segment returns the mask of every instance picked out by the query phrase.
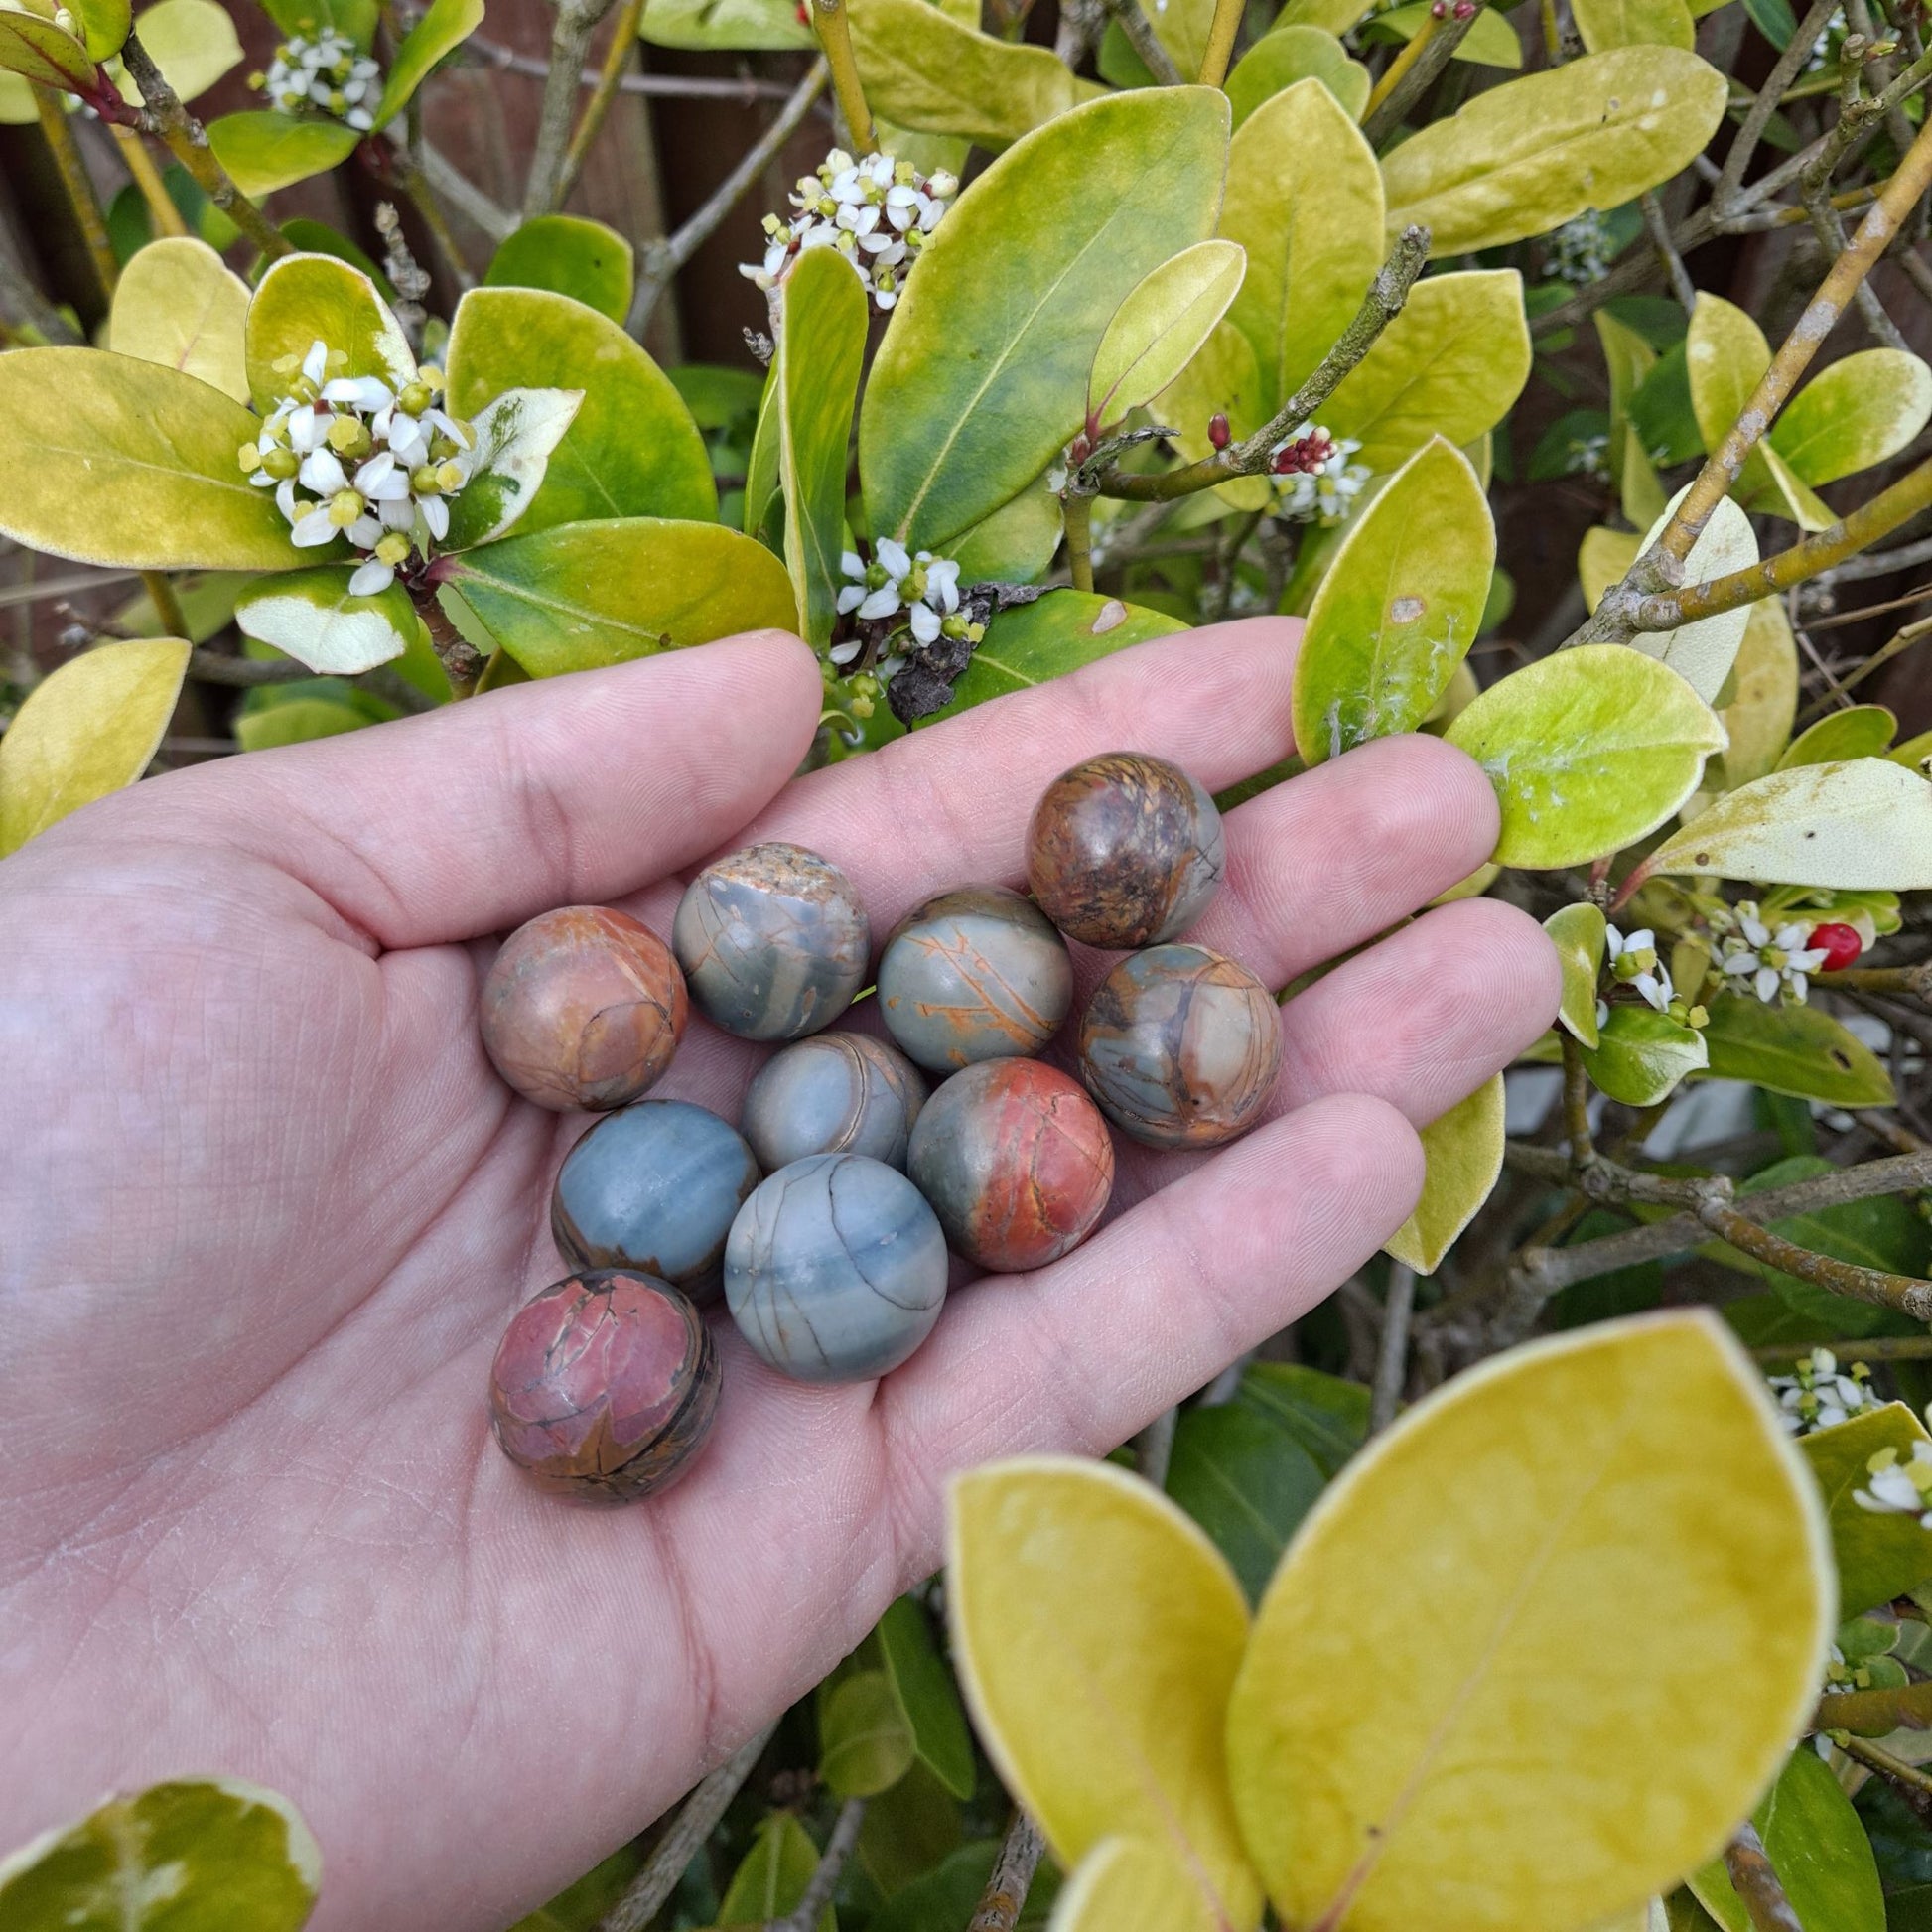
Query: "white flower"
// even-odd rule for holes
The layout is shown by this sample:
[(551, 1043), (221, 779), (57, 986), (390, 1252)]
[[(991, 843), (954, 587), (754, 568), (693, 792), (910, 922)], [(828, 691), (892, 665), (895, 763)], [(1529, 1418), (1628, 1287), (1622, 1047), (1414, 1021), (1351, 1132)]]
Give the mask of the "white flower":
[[(841, 614), (855, 614), (861, 621), (880, 621), (904, 613), (905, 625), (920, 645), (935, 642), (960, 607), (958, 563), (921, 551), (914, 556), (897, 540), (888, 537), (875, 541), (873, 562), (869, 565), (854, 551), (841, 554), (841, 573), (849, 580), (841, 589), (836, 603)], [(836, 648), (831, 654), (835, 663), (847, 663), (856, 651), (842, 657)]]
[(1606, 927), (1606, 952), (1614, 977), (1633, 988), (1649, 1005), (1659, 1012), (1667, 1012), (1675, 994), (1669, 972), (1658, 960), (1653, 930), (1641, 929), (1626, 936), (1612, 924)]
[(1835, 1426), (1881, 1404), (1868, 1386), (1868, 1372), (1863, 1363), (1854, 1364), (1849, 1374), (1841, 1370), (1832, 1351), (1819, 1347), (1795, 1364), (1790, 1376), (1769, 1376), (1769, 1385), (1777, 1397), (1785, 1429), (1796, 1435)]
[(373, 115), (365, 103), (379, 91), (381, 75), (377, 62), (357, 52), (348, 38), (330, 29), (314, 39), (298, 35), (279, 46), (266, 73), (256, 77), (272, 108), (293, 116), (315, 109), (363, 133), (373, 128)]
[(1868, 1484), (1854, 1491), (1855, 1504), (1873, 1514), (1901, 1514), (1915, 1516), (1922, 1528), (1932, 1529), (1932, 1442), (1921, 1440), (1914, 1443), (1910, 1459), (1900, 1462), (1897, 1449), (1888, 1448), (1874, 1454), (1867, 1462)]
[(1740, 901), (1720, 924), (1718, 966), (1738, 994), (1753, 993), (1760, 1002), (1770, 1004), (1781, 996), (1795, 1004), (1804, 1004), (1808, 997), (1808, 976), (1821, 968), (1827, 957), (1825, 949), (1809, 947), (1810, 927), (1806, 922), (1789, 922), (1772, 931), (1766, 924), (1755, 901)]
[(393, 583), (395, 576), (394, 567), (372, 558), (356, 568), (349, 581), (348, 589), (350, 596), (367, 597), (378, 595)]
[(1607, 271), (1616, 245), (1601, 215), (1592, 207), (1557, 229), (1545, 244), (1549, 270), (1556, 278), (1582, 288), (1600, 280)]

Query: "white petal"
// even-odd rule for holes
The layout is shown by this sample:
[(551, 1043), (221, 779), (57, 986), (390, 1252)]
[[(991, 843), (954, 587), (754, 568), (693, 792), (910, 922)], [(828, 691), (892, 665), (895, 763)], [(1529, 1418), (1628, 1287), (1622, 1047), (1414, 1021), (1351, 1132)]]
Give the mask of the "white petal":
[(336, 453), (325, 446), (315, 450), (307, 456), (298, 473), (303, 485), (321, 495), (332, 495), (348, 487), (348, 480)]
[(313, 383), (320, 385), (326, 376), (328, 361), (327, 345), (319, 339), (313, 342), (304, 358), (301, 371)]
[(386, 529), (405, 531), (411, 530), (415, 520), (415, 507), (412, 501), (406, 498), (398, 501), (387, 501), (379, 503), (377, 513), (380, 521)]
[(900, 607), (900, 599), (896, 586), (890, 585), (870, 593), (858, 607), (858, 616), (863, 620), (871, 621), (887, 618), (897, 613)]
[(930, 564), (927, 570), (927, 585), (926, 600), (949, 614), (958, 608), (958, 592), (959, 564), (951, 560), (939, 560)]
[(1792, 951), (1788, 963), (1790, 970), (1804, 974), (1814, 973), (1823, 966), (1828, 956), (1825, 948), (1801, 949)]
[(382, 526), (376, 518), (365, 513), (351, 525), (346, 533), (351, 543), (362, 549), (371, 549), (380, 540), (383, 533)]
[(1779, 983), (1779, 973), (1774, 969), (1767, 966), (1759, 969), (1755, 976), (1754, 987), (1757, 998), (1763, 1003), (1769, 1004), (1775, 999)]
[(450, 515), (447, 498), (433, 497), (422, 500), (420, 506), (424, 519), (433, 537), (440, 542), (447, 536), (450, 519)]
[(313, 406), (303, 405), (291, 412), (287, 425), (291, 449), (304, 456), (315, 450), (323, 441), (323, 427), (318, 421)]
[(340, 532), (330, 520), (326, 507), (318, 506), (295, 523), (290, 534), (292, 543), (299, 547), (316, 547), (330, 543)]
[(910, 629), (920, 644), (930, 644), (939, 637), (941, 629), (941, 621), (939, 616), (922, 601), (913, 603), (909, 610)]
[(396, 460), (390, 451), (382, 449), (361, 464), (354, 477), (354, 485), (357, 490), (367, 494), (397, 471)]
[(840, 614), (847, 614), (859, 606), (866, 598), (868, 593), (863, 585), (847, 585), (840, 590), (837, 600), (837, 609)]
[(855, 551), (848, 550), (841, 553), (841, 570), (844, 575), (855, 580), (863, 580), (866, 569), (865, 563)]
[(894, 538), (886, 537), (879, 540), (875, 546), (876, 558), (894, 579), (901, 579), (909, 574), (912, 568), (912, 559), (902, 544)]
[(863, 644), (858, 640), (853, 640), (831, 647), (827, 655), (834, 664), (842, 665), (852, 662), (859, 654)]
[(388, 588), (394, 581), (395, 573), (390, 565), (371, 559), (358, 567), (349, 580), (348, 591), (351, 596), (362, 597), (375, 596)]

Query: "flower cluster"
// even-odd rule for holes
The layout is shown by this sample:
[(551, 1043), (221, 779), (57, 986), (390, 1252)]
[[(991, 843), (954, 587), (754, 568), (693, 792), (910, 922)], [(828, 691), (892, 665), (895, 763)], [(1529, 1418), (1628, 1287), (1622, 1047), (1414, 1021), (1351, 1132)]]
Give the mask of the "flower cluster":
[(1863, 1363), (1854, 1363), (1849, 1373), (1840, 1370), (1835, 1355), (1821, 1346), (1796, 1363), (1790, 1376), (1769, 1376), (1769, 1386), (1778, 1400), (1785, 1428), (1796, 1436), (1827, 1428), (1831, 1428), (1881, 1404), (1869, 1387), (1869, 1371)]
[[(840, 589), (837, 610), (868, 622), (894, 621), (892, 635), (907, 628), (918, 645), (929, 645), (945, 635), (976, 643), (984, 630), (960, 613), (959, 565), (922, 550), (914, 555), (894, 538), (878, 539), (871, 564), (852, 551), (842, 553), (842, 572), (849, 581)], [(852, 662), (864, 647), (857, 639), (833, 646), (829, 654), (835, 665)]]
[(1595, 480), (1606, 479), (1608, 474), (1608, 433), (1572, 437), (1566, 445), (1564, 467), (1566, 473)]
[(342, 375), (347, 356), (317, 340), (297, 367), (292, 358), (275, 366), (289, 377), (289, 391), (265, 420), (258, 439), (238, 450), (239, 465), (255, 485), (272, 490), (297, 547), (318, 547), (345, 536), (365, 558), (350, 580), (350, 594), (371, 597), (387, 589), (414, 549), (426, 556), (449, 532), (450, 500), (467, 483), (477, 459), (477, 432), (439, 406), (443, 377), (428, 367), (398, 393), (378, 378)]
[(1356, 440), (1336, 439), (1320, 426), (1310, 424), (1298, 429), (1272, 452), (1271, 464), (1275, 495), (1271, 513), (1283, 520), (1332, 525), (1344, 519), (1370, 475), (1367, 467), (1348, 462), (1361, 446)]
[(1603, 278), (1616, 251), (1615, 241), (1601, 214), (1594, 209), (1587, 209), (1557, 229), (1545, 242), (1547, 271), (1559, 280), (1580, 288), (1588, 286)]
[(1793, 1004), (1804, 1004), (1808, 995), (1808, 977), (1827, 963), (1829, 949), (1811, 946), (1812, 932), (1804, 921), (1785, 923), (1773, 931), (1762, 918), (1758, 904), (1742, 900), (1734, 907), (1714, 915), (1712, 923), (1718, 942), (1718, 965), (1736, 993), (1754, 993), (1758, 1000), (1769, 1005), (1781, 995)]
[(1910, 1458), (1902, 1461), (1896, 1449), (1887, 1447), (1870, 1457), (1867, 1463), (1868, 1484), (1854, 1491), (1855, 1504), (1873, 1514), (1903, 1514), (1916, 1516), (1922, 1528), (1932, 1529), (1932, 1442), (1922, 1439), (1914, 1442)]
[(382, 86), (378, 63), (358, 53), (352, 41), (333, 30), (326, 30), (314, 40), (295, 35), (278, 47), (266, 74), (253, 77), (272, 106), (285, 114), (295, 114), (311, 106), (362, 133), (373, 129), (373, 109)]
[[(1702, 1030), (1709, 1021), (1704, 1007), (1690, 1005), (1676, 990), (1668, 967), (1658, 957), (1653, 930), (1641, 929), (1625, 935), (1613, 924), (1606, 926), (1606, 962), (1612, 981), (1633, 991), (1653, 1009), (1694, 1030)], [(1596, 1010), (1599, 1028), (1607, 1019), (1608, 1004), (1600, 999)]]
[(777, 287), (794, 257), (808, 248), (834, 246), (857, 266), (875, 304), (882, 312), (897, 305), (905, 277), (959, 189), (957, 177), (943, 171), (924, 178), (909, 164), (879, 153), (858, 160), (836, 148), (814, 174), (801, 177), (789, 201), (796, 211), (788, 222), (773, 213), (764, 217), (766, 249), (761, 263), (741, 264), (741, 272), (765, 291)]

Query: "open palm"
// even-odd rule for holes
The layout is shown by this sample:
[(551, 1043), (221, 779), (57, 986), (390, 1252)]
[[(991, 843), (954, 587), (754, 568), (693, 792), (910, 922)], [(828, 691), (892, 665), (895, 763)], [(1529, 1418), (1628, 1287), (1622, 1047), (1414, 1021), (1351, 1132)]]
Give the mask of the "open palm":
[[(782, 1382), (721, 1325), (725, 1393), (711, 1442), (677, 1489), (621, 1512), (582, 1511), (532, 1489), (492, 1447), (483, 1403), (489, 1359), (510, 1311), (562, 1270), (546, 1232), (551, 1176), (584, 1122), (535, 1110), (499, 1084), (478, 1044), (475, 1001), (491, 936), (559, 902), (618, 902), (666, 933), (683, 875), (718, 848), (778, 836), (824, 851), (855, 879), (880, 937), (911, 902), (959, 882), (1020, 882), (1030, 805), (1057, 769), (1106, 749), (1154, 751), (1221, 788), (1287, 753), (1295, 626), (1262, 619), (1143, 646), (847, 764), (791, 781), (820, 708), (816, 663), (795, 640), (766, 635), (480, 698), (429, 717), (167, 777), (87, 808), (0, 866), (0, 1066), (8, 1099), (0, 1214), (0, 1850), (124, 1788), (171, 1774), (221, 1771), (287, 1791), (324, 1846), (323, 1927), (493, 1932), (610, 1851), (826, 1671), (935, 1559), (945, 1476), (996, 1453), (1109, 1449), (1346, 1278), (1408, 1214), (1422, 1177), (1416, 1134), (1536, 1036), (1557, 1003), (1555, 958), (1530, 920), (1491, 900), (1436, 909), (1351, 960), (1284, 1008), (1285, 1067), (1267, 1124), (1212, 1158), (1126, 1154), (1110, 1224), (1051, 1269), (957, 1288), (929, 1344), (883, 1383), (825, 1389)], [(1497, 823), (1489, 784), (1457, 751), (1416, 737), (1374, 744), (1265, 794), (1228, 817), (1229, 882), (1197, 935), (1279, 984), (1389, 929), (1487, 857)], [(695, 1020), (660, 1091), (734, 1113), (761, 1052)], [(1084, 954), (1079, 1000), (1105, 962)]]

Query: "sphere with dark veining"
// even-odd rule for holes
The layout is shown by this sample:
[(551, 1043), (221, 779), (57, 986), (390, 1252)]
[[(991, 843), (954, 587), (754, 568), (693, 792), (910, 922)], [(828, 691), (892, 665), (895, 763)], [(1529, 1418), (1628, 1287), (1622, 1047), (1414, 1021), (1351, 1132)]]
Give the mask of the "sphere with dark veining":
[(769, 1172), (817, 1153), (856, 1153), (903, 1170), (909, 1134), (927, 1095), (926, 1083), (912, 1063), (893, 1046), (865, 1035), (834, 1030), (799, 1041), (774, 1053), (750, 1084), (742, 1111), (742, 1129), (762, 1167)]
[(539, 915), (509, 935), (485, 977), (480, 999), (483, 1046), (501, 1076), (524, 1097), (554, 1110), (618, 1108), (639, 1097), (663, 1074), (673, 1055), (689, 1015), (685, 981), (669, 949), (649, 929), (621, 911), (602, 906), (570, 906)]
[(644, 1100), (597, 1122), (574, 1146), (560, 1169), (552, 1194), (551, 1225), (558, 1251), (576, 1268), (624, 1268), (662, 1279), (699, 1300), (717, 1294), (724, 1247), (735, 1213), (762, 1177), (760, 1169), (745, 1139), (724, 1120), (702, 1107), (678, 1100)]
[(949, 1070), (992, 1058), (1035, 1054), (1056, 1033), (1072, 1002), (1072, 969), (1063, 939), (1040, 910), (1017, 893), (995, 886), (969, 886), (932, 897), (904, 917), (888, 940), (878, 970), (878, 993), (883, 1021), (898, 1045), (921, 1067)]
[(540, 1292), (515, 1314), (499, 1346), (491, 1370), (490, 1407), (495, 1437), (504, 1453), (546, 1489), (585, 1500), (622, 1503), (663, 1489), (682, 1471), (704, 1441), (716, 1411), (721, 1375), (710, 1331), (688, 1298), (661, 1281), (623, 1270), (598, 1270), (572, 1276)]
[(931, 1208), (904, 1175), (877, 1161), (851, 1154), (809, 1156), (768, 1175), (741, 1209), (726, 1246), (725, 1291), (731, 1313), (748, 1342), (770, 1366), (797, 1380), (822, 1383), (864, 1380), (885, 1374), (912, 1355), (939, 1318), (949, 1269), (944, 1236)]
[(979, 1063), (954, 1074), (936, 1089), (912, 1134), (907, 1172), (937, 1215), (952, 1247), (976, 1265), (993, 1271), (1016, 1272), (1041, 1267), (1070, 1251), (1094, 1228), (1106, 1205), (1115, 1173), (1114, 1150), (1104, 1119), (1074, 1078), (1037, 1060), (1014, 1058)]
[(845, 1010), (864, 983), (870, 948), (870, 926), (854, 888), (841, 870), (814, 852), (783, 842), (766, 842), (726, 856), (701, 872), (684, 893), (673, 923), (673, 945), (695, 1002), (708, 1019), (730, 1034), (756, 1040), (792, 1039), (827, 1027)]
[(1201, 918), (1225, 872), (1225, 844), (1219, 812), (1207, 791), (1183, 769), (1158, 757), (1118, 752), (1087, 759), (1057, 777), (1043, 794), (1031, 823), (1028, 879), (1035, 900), (1063, 933), (1084, 943), (1108, 949), (1139, 948), (1175, 939)]
[(1196, 945), (1170, 944), (1138, 952), (1121, 961), (1094, 992), (1079, 1033), (1079, 1076), (1109, 1119), (1132, 1138), (1159, 1148), (1207, 1148), (1234, 1139), (1258, 1120), (1281, 1065), (1282, 1049), (1279, 1009), (1263, 983), (1240, 963)]

